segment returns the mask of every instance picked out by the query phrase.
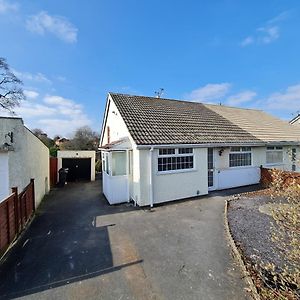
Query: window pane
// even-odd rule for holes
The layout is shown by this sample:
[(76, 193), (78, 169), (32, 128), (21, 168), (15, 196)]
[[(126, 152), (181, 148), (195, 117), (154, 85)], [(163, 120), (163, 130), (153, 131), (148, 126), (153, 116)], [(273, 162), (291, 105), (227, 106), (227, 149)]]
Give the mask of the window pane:
[(251, 153), (230, 153), (229, 156), (229, 166), (232, 167), (246, 166), (250, 166), (251, 164)]
[(267, 164), (278, 163), (282, 163), (283, 161), (283, 151), (278, 151), (275, 150), (271, 151), (267, 151), (266, 154), (266, 162)]
[(193, 148), (180, 148), (178, 149), (179, 153), (180, 154), (186, 154), (193, 153)]
[(167, 148), (169, 149), (159, 149), (159, 155), (170, 155), (175, 154), (175, 149), (171, 148), (172, 149)]
[(231, 152), (240, 152), (240, 147), (231, 147)]
[(109, 154), (107, 153), (105, 153), (105, 165), (104, 163), (105, 167), (105, 171), (108, 175), (110, 171), (109, 160)]
[(244, 152), (246, 152), (251, 151), (251, 147), (243, 147), (240, 149)]
[(126, 152), (124, 151), (122, 152), (112, 152), (112, 175), (115, 176), (126, 175), (126, 160), (127, 162), (126, 156)]
[(193, 159), (195, 158), (191, 155), (187, 156), (178, 156), (172, 157), (158, 158), (158, 171), (168, 171), (175, 170), (188, 169), (192, 169), (194, 166)]

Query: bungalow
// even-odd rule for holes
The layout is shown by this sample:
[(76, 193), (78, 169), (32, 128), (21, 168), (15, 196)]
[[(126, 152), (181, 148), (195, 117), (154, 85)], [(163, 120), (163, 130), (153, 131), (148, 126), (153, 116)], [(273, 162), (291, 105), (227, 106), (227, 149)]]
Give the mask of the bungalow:
[(103, 180), (103, 192), (110, 204), (125, 202), (132, 200), (139, 206), (152, 206), (157, 203), (192, 197), (206, 194), (210, 191), (230, 188), (258, 183), (260, 179), (260, 166), (274, 167), (286, 170), (296, 170), (296, 157), (300, 150), (300, 129), (259, 110), (238, 108), (169, 99), (109, 93), (107, 99), (100, 140), (100, 148), (102, 152)]

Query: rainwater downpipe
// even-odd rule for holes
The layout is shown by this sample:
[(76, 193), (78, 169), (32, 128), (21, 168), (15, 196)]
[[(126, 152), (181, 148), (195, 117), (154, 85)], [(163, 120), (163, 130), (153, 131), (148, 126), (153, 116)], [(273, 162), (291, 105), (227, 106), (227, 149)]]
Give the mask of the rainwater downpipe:
[(152, 209), (153, 205), (153, 178), (152, 165), (153, 149), (155, 148), (151, 147), (150, 150), (149, 167), (149, 173), (150, 171), (149, 178), (149, 190), (150, 206)]

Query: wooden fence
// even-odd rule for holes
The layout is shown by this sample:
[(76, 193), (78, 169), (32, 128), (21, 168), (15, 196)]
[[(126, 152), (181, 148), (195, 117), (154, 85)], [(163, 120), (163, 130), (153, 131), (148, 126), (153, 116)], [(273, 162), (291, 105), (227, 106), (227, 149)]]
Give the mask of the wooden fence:
[(0, 255), (3, 254), (10, 244), (19, 234), (22, 231), (33, 214), (35, 210), (35, 200), (34, 183), (34, 179), (31, 180), (27, 187), (18, 195), (18, 188), (12, 188), (12, 194), (5, 199), (0, 204)]

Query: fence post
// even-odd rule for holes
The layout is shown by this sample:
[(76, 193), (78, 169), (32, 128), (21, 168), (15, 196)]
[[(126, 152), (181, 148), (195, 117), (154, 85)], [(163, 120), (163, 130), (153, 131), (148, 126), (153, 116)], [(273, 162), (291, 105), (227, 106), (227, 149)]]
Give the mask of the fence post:
[(16, 234), (20, 233), (19, 232), (19, 208), (18, 193), (18, 189), (17, 187), (13, 187), (12, 190), (13, 195), (14, 193), (14, 206), (15, 228)]
[(30, 181), (32, 186), (32, 206), (34, 212), (35, 210), (35, 190), (34, 181), (33, 177)]

